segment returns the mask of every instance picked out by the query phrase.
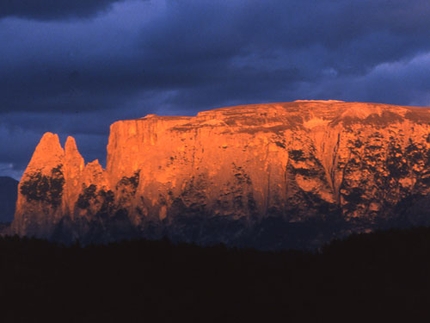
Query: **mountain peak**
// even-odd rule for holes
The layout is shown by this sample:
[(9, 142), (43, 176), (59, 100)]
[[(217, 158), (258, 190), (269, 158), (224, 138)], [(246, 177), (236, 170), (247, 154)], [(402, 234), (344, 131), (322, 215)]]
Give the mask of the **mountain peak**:
[(59, 135), (48, 132), (43, 135), (36, 148), (31, 159), (26, 171), (24, 173), (28, 172), (28, 169), (34, 169), (45, 170), (49, 172), (54, 167), (61, 163), (61, 161), (64, 155), (64, 151), (60, 144)]
[(59, 136), (56, 134), (50, 132), (46, 132), (42, 137), (39, 143), (36, 148), (36, 152), (38, 150), (44, 150), (48, 151), (50, 150), (54, 153), (60, 153), (60, 154), (64, 152), (62, 148), (60, 143)]
[(318, 222), (322, 231), (311, 238), (298, 237), (298, 241), (317, 244), (348, 232), (372, 230), (383, 223), (423, 222), (423, 218), (405, 217), (414, 205), (425, 205), (430, 197), (430, 116), (429, 109), (369, 103), (350, 103), (338, 101), (298, 101), (294, 102), (245, 105), (204, 111), (190, 117), (150, 116), (139, 119), (117, 121), (110, 127), (106, 171), (96, 160), (85, 165), (72, 138), (68, 138), (63, 151), (55, 134), (44, 135), (20, 183), (19, 207), (15, 216), (14, 227), (16, 233), (57, 237), (60, 231), (62, 239), (95, 239), (100, 242), (129, 237), (157, 238), (167, 235), (173, 240), (195, 242), (204, 244), (222, 242), (234, 245), (256, 244), (270, 248), (289, 245), (297, 229)]
[(64, 154), (64, 160), (62, 161), (63, 165), (64, 163), (70, 166), (69, 168), (71, 172), (70, 171), (70, 176), (78, 176), (79, 173), (83, 171), (85, 163), (83, 158), (79, 152), (74, 138), (70, 136), (68, 136), (65, 143)]
[(68, 136), (65, 143), (65, 149), (66, 155), (69, 152), (74, 152), (78, 150), (77, 147), (75, 139), (71, 136)]

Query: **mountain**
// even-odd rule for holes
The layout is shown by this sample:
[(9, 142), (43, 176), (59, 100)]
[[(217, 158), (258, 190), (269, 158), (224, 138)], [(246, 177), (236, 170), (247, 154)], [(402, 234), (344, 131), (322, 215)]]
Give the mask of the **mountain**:
[(9, 223), (13, 221), (15, 210), (15, 204), (17, 199), (18, 181), (10, 177), (0, 176), (0, 223)]
[(205, 245), (220, 243), (269, 249), (292, 247), (304, 248), (317, 246), (326, 241), (355, 232), (365, 232), (380, 228), (429, 224), (430, 202), (430, 110), (426, 108), (334, 101), (296, 101), (288, 103), (259, 104), (224, 108), (201, 112), (193, 117), (164, 117), (149, 115), (140, 119), (119, 121), (111, 125), (107, 153), (107, 165), (105, 171), (96, 160), (86, 165), (72, 137), (68, 137), (63, 149), (56, 134), (47, 133), (43, 136), (20, 182), (16, 213), (12, 228), (14, 233), (70, 243), (78, 239), (84, 243), (102, 242), (141, 237), (156, 239), (165, 236), (174, 241), (196, 242)]

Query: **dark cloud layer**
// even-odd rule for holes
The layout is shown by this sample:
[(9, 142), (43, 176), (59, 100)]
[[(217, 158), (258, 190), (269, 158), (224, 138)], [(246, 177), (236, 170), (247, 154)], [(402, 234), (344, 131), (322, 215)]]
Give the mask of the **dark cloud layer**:
[(32, 1), (3, 1), (0, 5), (0, 42), (6, 46), (0, 46), (0, 133), (5, 144), (0, 144), (0, 175), (9, 172), (19, 173), (27, 162), (37, 141), (45, 131), (57, 132), (63, 137), (74, 134), (86, 159), (103, 158), (109, 124), (118, 119), (137, 118), (149, 113), (194, 115), (197, 111), (226, 105), (306, 99), (337, 99), (351, 101), (368, 101), (410, 105), (430, 105), (430, 29), (428, 25), (430, 2), (422, 0), (320, 0), (265, 0), (200, 0), (45, 1)]
[(52, 20), (66, 18), (74, 18), (83, 17), (87, 18), (109, 8), (114, 3), (120, 2), (124, 0), (2, 0), (0, 3), (0, 18), (10, 16), (40, 20)]

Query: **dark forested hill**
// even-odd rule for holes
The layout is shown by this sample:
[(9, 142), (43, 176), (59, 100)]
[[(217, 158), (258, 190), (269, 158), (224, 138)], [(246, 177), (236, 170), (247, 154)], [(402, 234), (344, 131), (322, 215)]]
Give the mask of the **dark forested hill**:
[(9, 322), (225, 322), (273, 322), (281, 320), (287, 322), (305, 322), (399, 320), (417, 321), (430, 318), (430, 228), (404, 231), (391, 231), (350, 236), (347, 240), (334, 242), (315, 253), (293, 251), (279, 252), (259, 252), (251, 250), (229, 249), (223, 246), (204, 248), (186, 244), (174, 245), (167, 241), (131, 241), (102, 246), (91, 246), (83, 248), (76, 246), (66, 248), (43, 241), (11, 237), (0, 239), (1, 291), (0, 298), (2, 322)]
[(17, 193), (18, 181), (12, 178), (0, 176), (0, 223), (8, 223), (12, 222), (15, 210), (15, 206), (17, 198)]

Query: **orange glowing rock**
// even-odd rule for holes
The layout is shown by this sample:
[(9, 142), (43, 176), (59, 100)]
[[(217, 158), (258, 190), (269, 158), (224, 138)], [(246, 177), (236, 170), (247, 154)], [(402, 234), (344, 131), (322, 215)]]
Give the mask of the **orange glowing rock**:
[[(119, 121), (111, 125), (107, 153), (107, 167), (104, 171), (97, 161), (85, 165), (73, 139), (68, 137), (63, 151), (56, 135), (48, 133), (44, 135), (35, 152), (20, 183), (21, 189), (13, 228), (16, 233), (49, 237), (54, 227), (66, 218), (73, 222), (77, 217), (92, 221), (103, 222), (102, 217), (126, 220), (139, 232), (144, 232), (149, 220), (168, 226), (178, 217), (202, 216), (206, 218), (225, 217), (233, 221), (245, 219), (249, 225), (269, 216), (279, 217), (288, 222), (299, 222), (315, 217), (329, 217), (333, 214), (339, 214), (346, 219), (359, 218), (388, 217), (398, 205), (413, 195), (426, 196), (430, 190), (429, 152), (430, 110), (426, 108), (406, 107), (366, 103), (349, 103), (338, 101), (298, 101), (287, 103), (261, 104), (224, 108), (201, 112), (193, 117), (164, 117), (149, 115), (140, 119)], [(38, 175), (53, 176), (52, 169), (61, 168), (62, 187), (61, 196), (52, 204), (52, 198), (28, 193)], [(84, 234), (83, 228), (76, 235)], [(46, 226), (50, 229), (36, 229)]]

